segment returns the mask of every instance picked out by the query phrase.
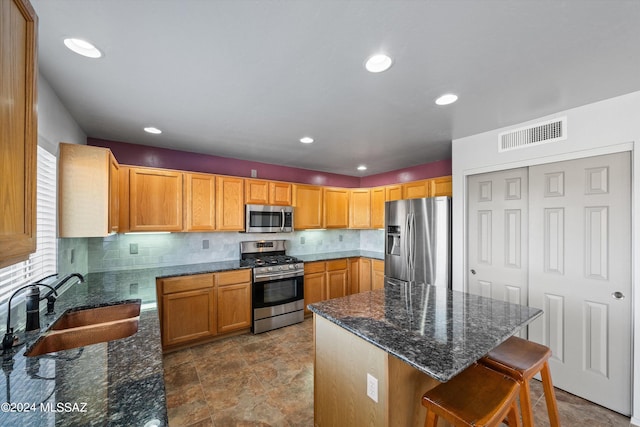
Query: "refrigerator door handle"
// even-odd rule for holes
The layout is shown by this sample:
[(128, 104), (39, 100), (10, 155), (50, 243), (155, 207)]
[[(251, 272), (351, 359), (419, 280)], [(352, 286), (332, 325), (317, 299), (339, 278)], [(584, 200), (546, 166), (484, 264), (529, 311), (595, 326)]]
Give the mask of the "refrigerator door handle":
[(411, 280), (412, 267), (411, 264), (411, 244), (410, 240), (411, 232), (411, 214), (407, 214), (406, 221), (405, 244), (405, 248), (407, 272), (407, 280)]

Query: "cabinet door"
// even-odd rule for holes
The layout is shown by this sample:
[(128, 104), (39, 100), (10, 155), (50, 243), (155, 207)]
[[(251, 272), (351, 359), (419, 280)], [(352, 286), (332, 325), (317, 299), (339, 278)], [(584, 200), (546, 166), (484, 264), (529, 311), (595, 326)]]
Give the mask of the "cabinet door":
[(244, 179), (227, 176), (216, 176), (216, 229), (223, 231), (240, 231), (244, 230)]
[(375, 229), (384, 228), (385, 199), (385, 187), (379, 187), (371, 189), (371, 228)]
[(365, 229), (371, 227), (371, 208), (372, 204), (371, 199), (371, 189), (350, 189), (349, 210), (349, 228), (356, 228)]
[(349, 190), (340, 188), (324, 188), (324, 220), (325, 228), (348, 228), (349, 222)]
[(273, 181), (269, 183), (269, 204), (273, 205), (292, 206), (292, 184), (284, 182), (277, 182)]
[(304, 303), (305, 307), (304, 309), (306, 314), (311, 313), (307, 308), (307, 305), (317, 302), (322, 301), (326, 299), (325, 278), (325, 262), (310, 262), (304, 264), (304, 269), (305, 273), (304, 278)]
[(251, 327), (251, 282), (221, 286), (217, 287), (218, 325), (218, 333), (224, 333)]
[(346, 296), (348, 293), (348, 269), (343, 269), (345, 270), (327, 271), (326, 276), (326, 284), (327, 288), (326, 299), (329, 299)]
[(189, 342), (216, 335), (215, 300), (214, 287), (209, 288), (163, 295), (162, 320), (162, 342), (165, 347)]
[(372, 266), (372, 289), (384, 289), (384, 261), (375, 259), (371, 260)]
[(323, 228), (323, 190), (321, 186), (301, 185), (293, 185), (294, 197), (294, 229), (314, 229)]
[(131, 231), (179, 231), (183, 230), (182, 221), (182, 215), (183, 199), (182, 195), (183, 185), (183, 174), (177, 171), (157, 169), (131, 168), (129, 179), (129, 227)]
[(354, 294), (359, 292), (359, 258), (350, 258), (349, 261), (348, 294)]
[(215, 230), (215, 175), (203, 174), (185, 173), (185, 231), (208, 231)]
[(389, 185), (384, 187), (385, 189), (385, 201), (389, 201), (400, 200), (403, 198), (403, 190), (402, 185), (398, 184), (396, 185)]
[(112, 153), (109, 150), (109, 177), (108, 194), (109, 200), (108, 227), (109, 231), (114, 233), (119, 231), (120, 187), (120, 180), (119, 165)]
[(402, 184), (403, 192), (403, 199), (408, 199), (430, 197), (430, 180), (421, 180)]
[(434, 178), (430, 180), (430, 197), (443, 196), (452, 196), (452, 176), (446, 176), (444, 177)]
[(105, 148), (74, 144), (63, 143), (59, 144), (58, 162), (58, 237), (103, 237), (118, 229), (119, 220), (118, 216), (119, 198), (119, 167), (109, 150)]
[(262, 204), (264, 205), (269, 204), (269, 182), (264, 180), (252, 179), (245, 179), (245, 203), (250, 204)]
[(0, 1), (0, 16), (2, 20), (0, 27), (0, 51), (2, 55), (0, 67), (0, 199), (3, 203), (0, 218), (0, 267), (12, 264), (27, 258), (36, 249), (36, 164), (37, 150), (36, 80), (38, 75), (36, 64), (36, 32), (37, 17), (31, 5), (25, 0)]
[(359, 265), (359, 292), (371, 291), (372, 287), (372, 280), (371, 259), (367, 258), (360, 258)]

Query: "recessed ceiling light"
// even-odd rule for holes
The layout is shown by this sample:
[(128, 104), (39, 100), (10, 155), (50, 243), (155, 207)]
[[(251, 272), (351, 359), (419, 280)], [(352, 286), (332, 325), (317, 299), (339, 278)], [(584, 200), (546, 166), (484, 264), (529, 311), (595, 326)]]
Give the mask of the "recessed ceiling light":
[(362, 171), (367, 170), (367, 166), (363, 165), (361, 165), (357, 167), (357, 170)]
[(436, 105), (447, 105), (456, 102), (458, 98), (458, 96), (454, 94), (444, 94), (435, 100)]
[(298, 140), (302, 143), (307, 144), (313, 143), (314, 141), (314, 139), (310, 137), (303, 137)]
[(91, 58), (99, 58), (102, 56), (102, 52), (98, 49), (91, 43), (81, 39), (73, 38), (65, 38), (64, 41), (65, 46), (74, 52), (80, 55)]
[(392, 63), (392, 59), (388, 56), (384, 54), (377, 54), (368, 58), (365, 64), (365, 67), (369, 72), (376, 73), (382, 72), (387, 70), (391, 67)]
[(161, 130), (155, 127), (145, 127), (144, 130), (145, 132), (153, 134), (161, 134), (162, 132)]

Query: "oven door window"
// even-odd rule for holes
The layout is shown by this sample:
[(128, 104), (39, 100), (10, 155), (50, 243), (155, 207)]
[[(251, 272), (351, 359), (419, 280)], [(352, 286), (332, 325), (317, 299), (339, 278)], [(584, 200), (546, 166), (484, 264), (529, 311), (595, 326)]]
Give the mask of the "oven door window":
[(302, 299), (303, 295), (302, 277), (293, 278), (263, 282), (253, 283), (253, 304), (254, 308), (269, 307), (284, 304)]
[(249, 224), (252, 227), (261, 227), (276, 228), (280, 228), (282, 224), (282, 214), (279, 212), (250, 211), (250, 215)]

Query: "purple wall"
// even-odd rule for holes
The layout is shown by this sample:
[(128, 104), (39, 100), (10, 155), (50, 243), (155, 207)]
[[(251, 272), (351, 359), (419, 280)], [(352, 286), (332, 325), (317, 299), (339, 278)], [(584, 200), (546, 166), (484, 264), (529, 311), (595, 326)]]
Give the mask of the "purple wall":
[(127, 165), (143, 166), (245, 177), (251, 177), (251, 169), (256, 169), (258, 173), (258, 178), (300, 183), (348, 188), (371, 187), (447, 175), (451, 175), (451, 160), (445, 160), (370, 176), (362, 178), (257, 162), (215, 156), (122, 142), (90, 138), (86, 139), (88, 145), (110, 148), (118, 162)]
[(452, 163), (451, 159), (447, 159), (411, 167), (360, 178), (360, 187), (373, 187), (396, 183), (399, 183), (450, 175), (452, 174)]

